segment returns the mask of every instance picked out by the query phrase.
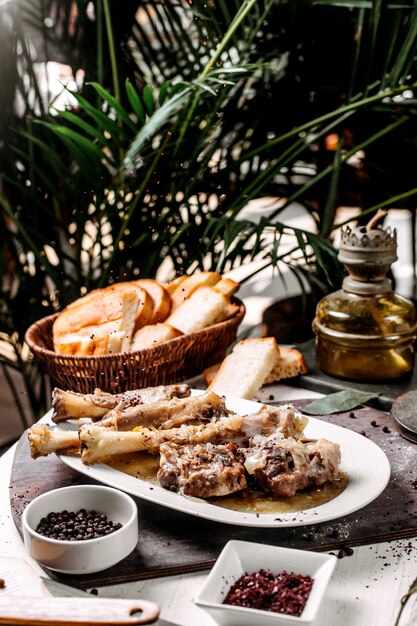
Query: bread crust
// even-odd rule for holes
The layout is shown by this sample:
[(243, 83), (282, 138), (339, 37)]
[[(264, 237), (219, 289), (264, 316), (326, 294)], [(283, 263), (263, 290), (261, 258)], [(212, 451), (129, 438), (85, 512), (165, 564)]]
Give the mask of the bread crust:
[(229, 298), (209, 287), (199, 287), (183, 303), (180, 307), (176, 308), (166, 320), (167, 323), (185, 333), (189, 333), (204, 329), (206, 327), (225, 320), (235, 315), (239, 307), (231, 303)]
[(137, 296), (139, 307), (136, 318), (135, 326), (140, 327), (146, 325), (152, 317), (152, 309), (153, 303), (150, 295), (141, 287), (132, 283), (125, 282), (114, 284), (102, 289), (97, 289), (74, 301), (61, 312), (55, 321), (53, 329), (54, 341), (63, 335), (79, 332), (82, 328), (95, 325), (99, 326), (108, 322), (121, 320), (123, 314), (124, 296), (133, 299)]
[[(201, 272), (192, 276), (181, 276), (170, 284), (165, 286), (152, 279), (140, 279), (128, 282), (116, 283), (101, 289), (96, 289), (79, 298), (67, 306), (56, 318), (52, 329), (54, 349), (57, 353), (62, 354), (91, 356), (125, 352), (151, 346), (187, 333), (191, 333), (232, 317), (240, 308), (230, 302), (229, 294), (235, 291), (239, 284), (229, 279), (221, 280), (221, 276), (215, 272)], [(220, 285), (218, 290), (206, 285)], [(137, 334), (141, 329), (146, 327), (146, 332)], [(132, 338), (137, 335), (135, 342), (132, 347)]]
[(237, 282), (230, 278), (222, 278), (219, 282), (215, 284), (213, 288), (217, 291), (231, 297), (239, 288), (241, 284)]
[(182, 305), (197, 289), (204, 287), (212, 287), (220, 281), (221, 277), (217, 272), (200, 272), (190, 276), (186, 276), (179, 284), (171, 295), (171, 299), (172, 303), (171, 308), (172, 312)]
[(151, 297), (153, 301), (152, 316), (150, 324), (155, 324), (164, 322), (170, 313), (171, 307), (171, 297), (165, 287), (156, 281), (151, 279), (140, 279), (135, 281), (135, 284), (144, 289)]
[(281, 380), (298, 376), (308, 372), (308, 367), (302, 354), (297, 349), (280, 347), (280, 359), (276, 366), (272, 370), (264, 382), (264, 384), (272, 383)]
[[(55, 351), (60, 354), (68, 354), (81, 356), (104, 355), (111, 351), (116, 351), (121, 352), (122, 340), (123, 333), (119, 329), (119, 324), (116, 322), (108, 322), (107, 324), (87, 326), (81, 329), (76, 333), (71, 333), (61, 336), (56, 340), (54, 347)], [(110, 351), (109, 344), (114, 347)]]
[(186, 280), (187, 276), (185, 275), (181, 275), (176, 278), (172, 281), (166, 284), (164, 284), (164, 286), (170, 296), (172, 296), (172, 295), (177, 288)]
[(153, 299), (141, 286), (126, 282), (112, 285), (103, 289), (97, 289), (73, 302), (60, 313), (53, 325), (53, 341), (55, 351), (61, 354), (97, 355), (106, 354), (110, 352), (123, 352), (129, 350), (133, 333), (139, 328), (148, 324), (152, 316)]

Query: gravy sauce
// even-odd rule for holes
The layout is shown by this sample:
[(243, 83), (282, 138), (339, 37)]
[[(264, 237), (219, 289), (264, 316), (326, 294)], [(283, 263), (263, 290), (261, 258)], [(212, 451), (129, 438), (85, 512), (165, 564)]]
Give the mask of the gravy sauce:
[[(286, 513), (309, 509), (326, 503), (338, 496), (346, 487), (349, 481), (348, 476), (340, 471), (339, 479), (333, 481), (318, 489), (302, 491), (289, 498), (270, 498), (262, 491), (249, 489), (227, 496), (208, 499), (211, 504), (241, 512), (252, 513)], [(139, 452), (130, 454), (116, 455), (110, 459), (106, 465), (135, 477), (156, 484), (158, 483), (156, 475), (159, 467), (159, 455), (153, 456), (146, 452)]]

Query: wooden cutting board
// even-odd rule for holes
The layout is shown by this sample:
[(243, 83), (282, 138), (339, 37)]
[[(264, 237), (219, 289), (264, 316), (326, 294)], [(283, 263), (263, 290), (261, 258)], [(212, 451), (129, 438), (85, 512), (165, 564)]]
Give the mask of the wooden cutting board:
[(1, 557), (0, 562), (0, 624), (27, 626), (118, 626), (133, 624), (145, 624), (154, 621), (159, 613), (159, 607), (155, 603), (141, 600), (123, 600), (110, 598), (80, 597), (53, 597), (43, 583), (41, 579), (25, 560), (11, 557)]
[[(140, 529), (137, 547), (130, 556), (117, 565), (105, 571), (85, 576), (50, 575), (61, 581), (81, 588), (85, 588), (207, 569), (211, 567), (226, 542), (232, 538), (311, 550), (343, 550), (348, 547), (408, 537), (417, 536), (417, 445), (402, 438), (395, 430), (387, 413), (373, 408), (364, 408), (350, 413), (343, 413), (323, 418), (340, 426), (347, 427), (369, 438), (382, 448), (390, 460), (392, 475), (386, 490), (374, 501), (362, 510), (333, 521), (305, 527), (272, 529), (264, 528), (248, 528), (223, 524), (201, 519), (138, 499)], [(32, 461), (25, 434), (18, 444), (11, 475), (10, 495), (13, 518), (17, 527), (21, 533), (21, 517), (26, 504), (39, 494), (51, 489), (89, 480), (69, 468), (53, 455)], [(302, 400), (293, 405), (302, 406)]]

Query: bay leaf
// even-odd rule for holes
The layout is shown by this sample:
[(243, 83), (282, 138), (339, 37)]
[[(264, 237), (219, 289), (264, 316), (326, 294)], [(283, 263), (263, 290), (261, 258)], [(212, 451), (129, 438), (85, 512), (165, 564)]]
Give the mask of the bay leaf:
[(334, 393), (318, 399), (302, 408), (303, 413), (314, 415), (324, 415), (351, 410), (373, 398), (378, 394), (371, 392), (367, 392), (351, 389), (347, 389), (342, 391)]

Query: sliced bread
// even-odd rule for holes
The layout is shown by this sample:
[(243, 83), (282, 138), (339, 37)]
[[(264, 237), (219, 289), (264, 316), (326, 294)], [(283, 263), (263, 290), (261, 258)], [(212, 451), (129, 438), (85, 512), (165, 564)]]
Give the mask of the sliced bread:
[(185, 333), (191, 333), (205, 328), (211, 325), (225, 320), (236, 314), (239, 308), (238, 306), (231, 303), (229, 298), (209, 287), (200, 287), (180, 306), (166, 319), (166, 323)]
[(296, 349), (280, 347), (280, 358), (276, 366), (272, 370), (265, 380), (264, 384), (270, 383), (304, 374), (308, 372), (308, 367), (302, 354)]
[(240, 287), (240, 283), (237, 282), (230, 278), (223, 278), (212, 287), (217, 291), (226, 295), (229, 296), (233, 295)]
[(149, 295), (141, 288), (136, 286), (132, 288), (97, 290), (86, 296), (86, 303), (80, 298), (77, 306), (67, 307), (57, 318), (53, 327), (53, 339), (55, 351), (61, 354), (92, 355), (99, 355), (111, 352), (124, 352), (129, 350), (134, 330), (138, 322), (145, 324), (149, 317), (149, 306), (153, 306)]
[(152, 316), (149, 324), (156, 324), (160, 322), (164, 322), (170, 313), (171, 305), (171, 298), (168, 292), (161, 284), (154, 280), (150, 279), (140, 279), (135, 281), (135, 284), (144, 289), (151, 297), (153, 301)]
[[(302, 355), (298, 350), (280, 346), (279, 349), (280, 355), (278, 363), (269, 374), (262, 384), (267, 384), (304, 374), (308, 372), (308, 367)], [(222, 363), (218, 363), (205, 369), (203, 373), (204, 379), (207, 385), (210, 386), (219, 370)]]
[(209, 388), (219, 395), (232, 395), (247, 399), (251, 399), (275, 366), (278, 364), (280, 351), (276, 341), (273, 337), (248, 339), (236, 344), (231, 354), (224, 359)]
[(172, 281), (166, 284), (164, 284), (164, 288), (166, 289), (170, 296), (172, 296), (172, 295), (177, 288), (186, 280), (187, 276), (185, 275), (181, 275)]
[(102, 289), (97, 289), (78, 299), (65, 308), (59, 315), (54, 323), (53, 330), (54, 341), (58, 340), (60, 336), (70, 333), (76, 333), (83, 328), (95, 325), (101, 325), (111, 321), (120, 321), (126, 313), (127, 306), (130, 314), (130, 307), (136, 307), (135, 324), (137, 328), (147, 324), (152, 317), (153, 300), (146, 290), (131, 282), (118, 283)]
[(156, 323), (158, 324), (148, 325), (143, 327), (134, 334), (130, 348), (131, 351), (135, 350), (139, 350), (152, 347), (155, 345), (174, 338), (181, 336), (183, 333), (175, 328), (166, 323)]
[(61, 336), (59, 340), (54, 343), (54, 349), (56, 353), (64, 355), (89, 356), (96, 354), (104, 354), (107, 349), (107, 336), (97, 337), (92, 330), (90, 335), (87, 335), (80, 331), (78, 334), (70, 334)]
[(171, 294), (171, 299), (172, 303), (171, 308), (172, 312), (182, 305), (194, 292), (202, 287), (211, 287), (220, 281), (221, 277), (217, 272), (200, 272), (190, 276), (186, 276), (184, 280), (181, 281), (175, 290)]
[(124, 332), (120, 330), (120, 323), (116, 321), (98, 326), (91, 326), (82, 328), (76, 333), (71, 333), (61, 336), (54, 346), (56, 352), (60, 354), (69, 354), (79, 356), (103, 355), (109, 353), (119, 353), (123, 351), (122, 347), (125, 336)]

